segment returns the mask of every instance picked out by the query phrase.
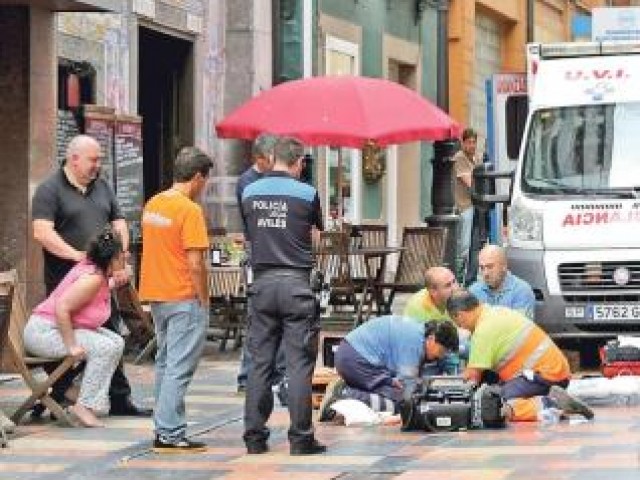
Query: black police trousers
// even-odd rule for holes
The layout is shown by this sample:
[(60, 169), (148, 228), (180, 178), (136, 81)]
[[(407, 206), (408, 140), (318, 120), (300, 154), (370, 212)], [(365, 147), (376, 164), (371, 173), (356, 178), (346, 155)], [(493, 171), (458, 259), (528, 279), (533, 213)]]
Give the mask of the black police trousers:
[(254, 281), (249, 290), (251, 311), (247, 342), (254, 364), (249, 369), (245, 406), (245, 428), (244, 439), (246, 443), (263, 442), (269, 438), (269, 429), (265, 426), (273, 410), (273, 394), (271, 388), (276, 362), (277, 351), (282, 341), (286, 360), (286, 374), (289, 380), (288, 407), (291, 421), (288, 435), (291, 445), (311, 440), (313, 436), (312, 413), (312, 377), (318, 350), (319, 320), (316, 298), (310, 287), (308, 270), (270, 269), (255, 274)]

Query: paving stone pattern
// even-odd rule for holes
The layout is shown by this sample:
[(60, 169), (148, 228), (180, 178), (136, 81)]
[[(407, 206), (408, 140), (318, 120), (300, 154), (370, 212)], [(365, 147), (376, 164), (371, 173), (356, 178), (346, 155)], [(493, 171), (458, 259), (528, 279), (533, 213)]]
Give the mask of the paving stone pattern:
[[(538, 479), (579, 480), (640, 480), (640, 407), (596, 408), (596, 421), (590, 423), (568, 423), (547, 427), (530, 424), (513, 425), (502, 431), (480, 431), (440, 434), (403, 433), (396, 427), (349, 428), (330, 425), (317, 426), (317, 437), (330, 447), (326, 455), (307, 457), (289, 457), (286, 436), (288, 413), (278, 406), (271, 420), (272, 434), (268, 455), (247, 456), (241, 439), (243, 398), (235, 393), (235, 376), (238, 361), (232, 358), (214, 359), (208, 356), (202, 363), (187, 397), (190, 432), (210, 446), (206, 453), (195, 455), (159, 455), (151, 452), (152, 422), (148, 419), (126, 418), (108, 418), (105, 429), (62, 428), (49, 421), (22, 424), (11, 439), (9, 448), (0, 450), (0, 480), (66, 479), (70, 480), (155, 479), (202, 480), (206, 479), (317, 480), (425, 480), (519, 480)], [(153, 366), (127, 366), (137, 402), (152, 406)], [(0, 385), (0, 404), (7, 410), (26, 394), (24, 386), (16, 380)]]

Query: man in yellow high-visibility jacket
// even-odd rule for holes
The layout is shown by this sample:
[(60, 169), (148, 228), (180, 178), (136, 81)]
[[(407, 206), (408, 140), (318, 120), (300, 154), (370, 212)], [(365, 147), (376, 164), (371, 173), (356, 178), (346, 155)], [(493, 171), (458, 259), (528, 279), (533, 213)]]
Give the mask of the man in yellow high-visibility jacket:
[(480, 303), (474, 295), (464, 290), (460, 290), (453, 293), (447, 303), (447, 309), (451, 317), (458, 326), (471, 331), (470, 353), (464, 376), (473, 382), (480, 383), (485, 372), (494, 371), (500, 379), (502, 394), (510, 408), (507, 416), (513, 421), (534, 421), (541, 418), (543, 409), (555, 409), (565, 415), (579, 414), (588, 419), (594, 418), (593, 411), (586, 405), (568, 394), (565, 390), (571, 376), (570, 367), (565, 356), (546, 333), (520, 312), (503, 307), (495, 307)]
[(451, 319), (446, 309), (446, 302), (456, 288), (459, 288), (453, 272), (446, 267), (438, 266), (428, 268), (425, 275), (426, 279), (426, 287), (413, 295), (409, 298), (403, 312), (403, 317), (422, 322), (426, 322), (434, 320), (439, 321), (450, 321)]
[[(436, 266), (427, 269), (425, 273), (426, 287), (413, 295), (409, 298), (403, 312), (403, 317), (424, 323), (430, 321), (452, 321), (446, 309), (446, 302), (454, 290), (460, 288), (452, 271), (446, 267)], [(422, 372), (423, 376), (440, 375), (444, 374), (455, 375), (460, 373), (461, 358), (466, 360), (468, 332), (459, 330), (460, 342), (459, 351), (449, 352), (439, 360), (430, 364), (424, 365)]]

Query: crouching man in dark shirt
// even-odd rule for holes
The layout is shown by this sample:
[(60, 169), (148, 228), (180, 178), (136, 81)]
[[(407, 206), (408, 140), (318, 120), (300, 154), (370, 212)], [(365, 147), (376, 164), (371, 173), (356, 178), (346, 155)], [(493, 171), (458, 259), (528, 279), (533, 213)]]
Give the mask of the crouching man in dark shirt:
[(459, 342), (457, 329), (452, 322), (431, 320), (424, 323), (418, 323), (411, 319), (397, 316), (383, 316), (368, 321), (349, 333), (340, 344), (335, 355), (336, 368), (340, 377), (328, 385), (320, 408), (320, 421), (326, 421), (332, 418), (333, 411), (330, 407), (336, 400), (350, 398), (358, 400), (371, 407), (374, 411), (398, 413), (401, 401), (414, 390), (420, 378), (421, 368), (425, 362), (438, 360), (450, 352), (458, 350)]

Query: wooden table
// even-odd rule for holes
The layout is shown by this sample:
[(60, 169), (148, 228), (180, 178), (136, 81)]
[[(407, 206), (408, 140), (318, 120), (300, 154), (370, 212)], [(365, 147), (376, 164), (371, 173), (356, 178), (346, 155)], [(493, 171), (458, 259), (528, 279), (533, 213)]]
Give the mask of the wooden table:
[[(331, 250), (327, 251), (315, 251), (315, 256), (325, 256), (334, 257), (339, 260), (337, 265), (333, 265), (331, 259), (322, 262), (326, 267), (331, 265), (329, 268), (333, 270), (339, 276), (345, 274), (344, 263), (347, 262), (351, 265), (355, 264), (357, 258), (362, 258), (364, 261), (364, 283), (360, 297), (356, 300), (355, 309), (352, 326), (355, 327), (368, 320), (371, 314), (373, 300), (379, 292), (377, 286), (383, 278), (386, 265), (386, 260), (389, 255), (399, 253), (403, 250), (403, 247), (393, 246), (365, 246), (361, 247), (352, 246), (342, 251)], [(350, 275), (352, 274), (352, 268), (348, 268)], [(350, 279), (350, 283), (355, 279), (352, 275)], [(324, 280), (330, 280), (330, 277)], [(326, 276), (328, 272), (324, 272)]]

